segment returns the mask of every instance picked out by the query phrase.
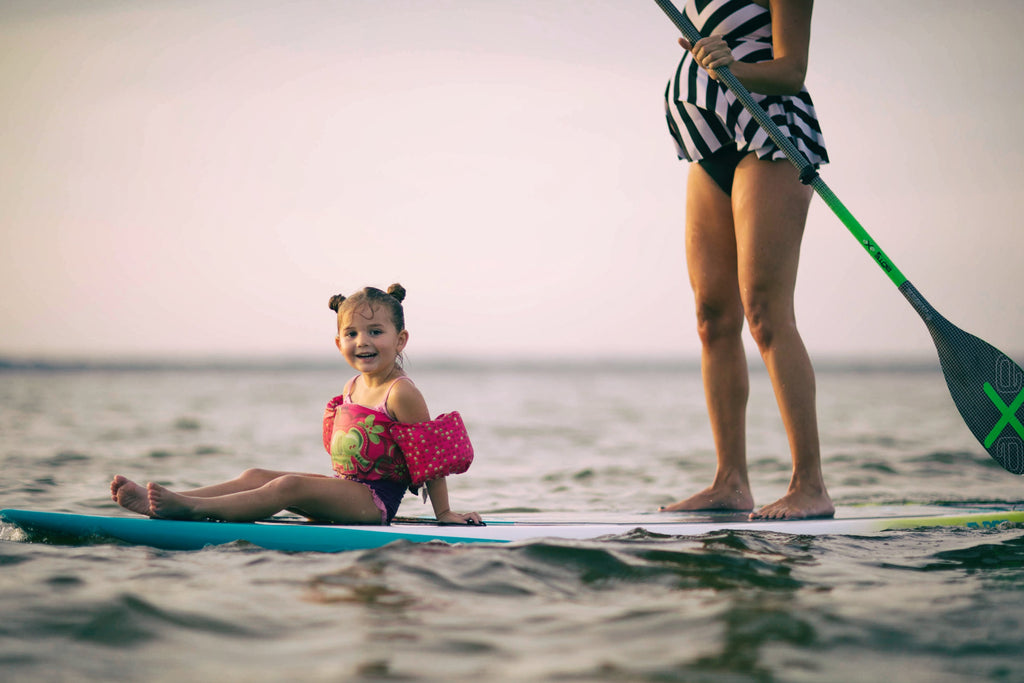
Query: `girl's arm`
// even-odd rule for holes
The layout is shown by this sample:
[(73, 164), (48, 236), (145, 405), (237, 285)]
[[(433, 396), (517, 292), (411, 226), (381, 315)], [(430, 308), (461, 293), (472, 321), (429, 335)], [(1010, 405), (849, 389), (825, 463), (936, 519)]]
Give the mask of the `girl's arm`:
[(767, 95), (795, 95), (803, 88), (808, 65), (811, 19), (813, 0), (771, 0), (770, 7), (772, 25), (773, 59), (765, 62), (751, 63), (735, 61), (730, 50), (721, 36), (705, 37), (692, 46), (685, 38), (679, 38), (680, 45), (691, 51), (699, 64), (706, 69), (712, 77), (718, 79), (713, 69), (726, 65), (745, 87), (752, 92)]
[[(430, 417), (426, 402), (419, 390), (412, 382), (404, 381), (395, 385), (388, 401), (388, 408), (399, 422), (414, 423), (429, 421)], [(440, 522), (464, 524), (481, 524), (481, 516), (475, 512), (460, 514), (450, 510), (446, 480), (442, 478), (426, 482), (426, 489), (431, 501), (436, 519)]]
[(475, 512), (462, 514), (450, 511), (447, 486), (445, 477), (426, 482), (426, 488), (438, 522), (465, 524), (478, 524), (482, 521), (480, 515)]

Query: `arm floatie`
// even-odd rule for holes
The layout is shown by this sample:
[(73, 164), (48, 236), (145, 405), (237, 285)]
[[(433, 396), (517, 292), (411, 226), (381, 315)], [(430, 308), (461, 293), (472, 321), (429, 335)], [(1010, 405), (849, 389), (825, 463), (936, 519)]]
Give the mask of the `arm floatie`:
[(335, 418), (337, 406), (342, 404), (344, 399), (344, 395), (340, 395), (331, 399), (326, 406), (323, 419), (323, 442), (325, 450), (329, 453), (331, 452), (331, 444), (333, 436)]
[(472, 463), (474, 455), (468, 433), (459, 413), (455, 411), (438, 416), (435, 420), (418, 423), (394, 423), (390, 429), (392, 437), (398, 445), (407, 464), (413, 487), (418, 487), (427, 481), (465, 472)]

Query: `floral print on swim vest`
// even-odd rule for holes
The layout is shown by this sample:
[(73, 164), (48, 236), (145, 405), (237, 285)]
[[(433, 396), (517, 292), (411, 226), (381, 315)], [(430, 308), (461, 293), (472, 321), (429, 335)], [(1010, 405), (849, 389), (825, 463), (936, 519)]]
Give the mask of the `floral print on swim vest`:
[(325, 445), (330, 454), (334, 471), (338, 477), (371, 480), (410, 481), (408, 470), (400, 451), (390, 435), (389, 425), (394, 423), (386, 414), (360, 405), (346, 403), (335, 405), (331, 415), (325, 415), (325, 432), (330, 421), (330, 440)]

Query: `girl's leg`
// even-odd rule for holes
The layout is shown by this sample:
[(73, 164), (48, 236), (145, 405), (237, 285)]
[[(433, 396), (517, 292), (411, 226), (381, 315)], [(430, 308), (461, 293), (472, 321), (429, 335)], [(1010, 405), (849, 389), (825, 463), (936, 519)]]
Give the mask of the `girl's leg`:
[(747, 474), (745, 443), (745, 416), (749, 387), (746, 360), (741, 336), (744, 320), (736, 270), (736, 242), (729, 198), (698, 164), (691, 164), (688, 173), (686, 219), (686, 256), (690, 282), (694, 293), (699, 334), (702, 345), (701, 367), (706, 400), (717, 457), (717, 466), (713, 483), (708, 488), (662, 509), (666, 511), (689, 510), (750, 510), (754, 507)]
[[(259, 488), (274, 479), (288, 473), (284, 472), (260, 469), (251, 469), (245, 471), (238, 477), (230, 481), (186, 492), (182, 495), (194, 497), (207, 497), (221, 495)], [(148, 494), (147, 489), (121, 475), (116, 475), (111, 483), (111, 491), (112, 499), (123, 507), (136, 513), (151, 516)]]
[(752, 518), (799, 518), (831, 515), (835, 512), (822, 476), (815, 402), (815, 382), (812, 364), (798, 331), (795, 318), (794, 298), (800, 247), (812, 189), (799, 183), (796, 170), (786, 162), (760, 161), (750, 154), (737, 167), (732, 196), (733, 215), (736, 223), (738, 278), (747, 322), (767, 368), (789, 441), (793, 466), (792, 477), (785, 497), (752, 514)]
[(147, 489), (121, 475), (115, 475), (110, 486), (112, 499), (124, 508), (141, 515), (151, 516)]
[(281, 476), (288, 474), (302, 474), (296, 472), (278, 471), (254, 468), (244, 471), (235, 479), (202, 488), (181, 492), (184, 495), (192, 497), (213, 497), (246, 491), (258, 488)]
[(216, 519), (228, 521), (253, 521), (266, 518), (284, 509), (295, 508), (312, 518), (325, 521), (372, 524), (381, 522), (381, 514), (368, 487), (357, 482), (327, 477), (289, 473), (274, 478), (258, 488), (209, 497), (198, 497), (174, 492), (153, 482), (148, 485), (149, 504), (154, 516), (179, 519)]

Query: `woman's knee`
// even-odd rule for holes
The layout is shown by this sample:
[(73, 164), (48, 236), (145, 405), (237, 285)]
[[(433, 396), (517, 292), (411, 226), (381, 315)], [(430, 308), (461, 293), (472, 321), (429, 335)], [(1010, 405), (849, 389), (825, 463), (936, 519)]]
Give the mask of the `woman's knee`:
[(737, 338), (741, 335), (744, 321), (743, 312), (741, 306), (718, 306), (698, 301), (696, 306), (698, 335), (703, 345), (710, 346), (722, 340)]
[(791, 329), (795, 329), (795, 321), (791, 313), (785, 310), (780, 311), (778, 306), (774, 306), (767, 300), (755, 297), (745, 305), (746, 321), (752, 337), (761, 352), (771, 349), (780, 335)]

